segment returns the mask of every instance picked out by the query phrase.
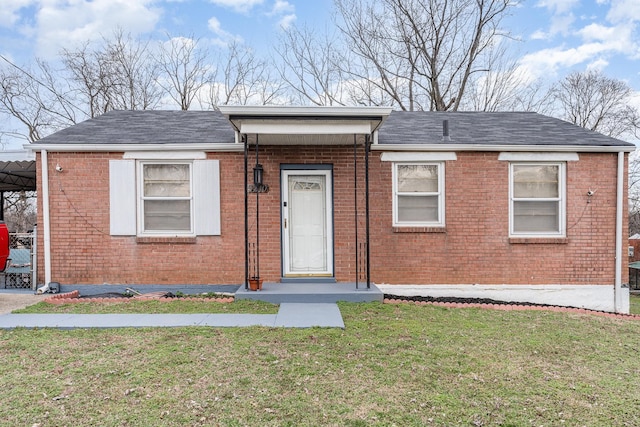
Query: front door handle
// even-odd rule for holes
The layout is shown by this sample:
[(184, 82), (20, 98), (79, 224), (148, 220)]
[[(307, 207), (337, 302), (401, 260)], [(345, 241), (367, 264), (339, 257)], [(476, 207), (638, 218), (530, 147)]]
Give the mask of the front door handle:
[(284, 227), (286, 230), (287, 226), (287, 220), (285, 217), (284, 222)]

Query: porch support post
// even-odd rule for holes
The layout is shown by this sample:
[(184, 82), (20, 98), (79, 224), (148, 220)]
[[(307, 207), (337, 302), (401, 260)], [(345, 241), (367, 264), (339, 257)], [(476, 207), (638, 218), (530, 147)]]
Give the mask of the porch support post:
[(248, 289), (249, 262), (248, 225), (248, 193), (247, 195), (248, 181), (247, 175), (248, 169), (248, 141), (247, 134), (243, 134), (241, 136), (244, 148), (244, 185), (243, 189), (244, 197), (244, 228), (245, 246), (244, 256), (245, 260), (244, 273), (244, 281), (245, 289)]
[(354, 167), (354, 215), (355, 249), (355, 281), (356, 289), (358, 289), (359, 283), (359, 270), (360, 266), (359, 261), (359, 252), (358, 229), (358, 205), (357, 201), (358, 197), (358, 188), (357, 181), (358, 183), (357, 166), (357, 135), (354, 133), (353, 138), (354, 147), (353, 145)]
[(370, 289), (371, 285), (370, 280), (370, 212), (369, 189), (369, 164), (370, 142), (370, 135), (365, 135), (365, 139), (364, 143), (365, 147), (365, 193), (366, 227), (366, 273), (367, 289)]
[[(259, 196), (260, 192), (258, 188), (256, 188), (256, 224), (256, 236), (255, 257), (255, 261), (256, 265), (254, 267), (255, 275), (254, 279), (260, 279), (260, 246), (260, 240), (259, 236), (260, 232), (259, 223)], [(255, 162), (256, 168), (259, 163), (259, 136), (260, 135), (256, 134), (255, 151)], [(254, 181), (254, 187), (256, 184)]]

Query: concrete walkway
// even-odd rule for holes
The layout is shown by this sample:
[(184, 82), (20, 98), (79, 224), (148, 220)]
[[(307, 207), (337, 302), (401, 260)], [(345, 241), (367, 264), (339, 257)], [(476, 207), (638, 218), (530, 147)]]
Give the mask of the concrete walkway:
[(333, 327), (344, 328), (344, 323), (338, 307), (335, 303), (282, 303), (277, 314), (122, 314), (6, 314), (0, 315), (0, 329), (29, 328), (50, 328), (65, 329), (88, 328), (120, 328), (206, 326), (215, 327), (240, 327), (253, 326), (299, 328), (320, 327)]

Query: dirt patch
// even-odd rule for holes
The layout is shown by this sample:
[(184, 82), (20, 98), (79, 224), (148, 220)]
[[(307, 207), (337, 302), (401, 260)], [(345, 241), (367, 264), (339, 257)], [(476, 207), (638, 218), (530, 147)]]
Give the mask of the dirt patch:
[(0, 314), (10, 313), (14, 310), (24, 308), (30, 305), (35, 304), (45, 299), (48, 295), (37, 295), (25, 293), (16, 294), (6, 293), (0, 293)]

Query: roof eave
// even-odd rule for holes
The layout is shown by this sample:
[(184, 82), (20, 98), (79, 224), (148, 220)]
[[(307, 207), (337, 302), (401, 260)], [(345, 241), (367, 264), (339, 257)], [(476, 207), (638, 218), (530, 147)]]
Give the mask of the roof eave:
[(238, 143), (200, 143), (182, 144), (178, 143), (164, 144), (66, 144), (43, 144), (33, 143), (24, 145), (24, 148), (37, 152), (43, 151), (58, 152), (114, 152), (137, 151), (200, 151), (223, 152), (239, 152), (243, 151), (243, 145)]
[(496, 144), (390, 144), (378, 143), (371, 146), (371, 150), (382, 151), (429, 151), (433, 152), (446, 151), (451, 151), (455, 152), (466, 151), (501, 152), (507, 151), (526, 152), (597, 152), (602, 153), (625, 152), (632, 152), (637, 148), (633, 145), (594, 146), (574, 145), (518, 145)]

